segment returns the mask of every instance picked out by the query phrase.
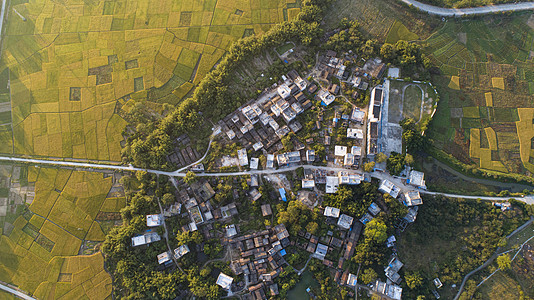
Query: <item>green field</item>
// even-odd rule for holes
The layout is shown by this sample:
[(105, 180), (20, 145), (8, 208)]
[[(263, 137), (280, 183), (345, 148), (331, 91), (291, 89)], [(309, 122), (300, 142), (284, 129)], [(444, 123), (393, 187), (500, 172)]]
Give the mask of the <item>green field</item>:
[(450, 20), (445, 23), (442, 29), (423, 42), (424, 51), (430, 56), (434, 64), (440, 68), (441, 75), (432, 77), (438, 88), (441, 99), (438, 109), (429, 131), (429, 136), (437, 147), (446, 151), (465, 163), (474, 164), (483, 169), (508, 173), (522, 173), (534, 171), (534, 159), (531, 140), (534, 136), (534, 128), (532, 124), (531, 94), (529, 88), (534, 80), (532, 74), (534, 70), (531, 55), (533, 49), (534, 35), (531, 13), (520, 13), (512, 16), (480, 18), (466, 22)]
[(276, 24), (295, 17), (299, 10), (300, 2), (227, 0), (198, 0), (86, 1), (76, 0), (60, 3), (47, 0), (17, 1), (11, 3), (0, 65), (0, 86), (5, 87), (10, 82), (9, 90), (0, 89), (0, 102), (11, 99), (11, 111), (0, 111), (0, 124), (13, 122), (13, 134), (10, 126), (0, 128), (1, 152), (44, 156), (65, 157), (120, 161), (120, 144), (126, 123), (120, 116), (120, 106), (130, 99), (176, 104), (207, 74), (236, 40), (247, 34), (261, 34)]
[[(112, 177), (105, 178), (102, 174), (43, 168), (30, 167), (26, 173), (26, 181), (35, 186), (35, 197), (29, 206), (24, 205), (9, 217), (2, 220), (3, 233), (0, 237), (0, 280), (13, 284), (41, 299), (68, 298), (109, 299), (111, 295), (111, 278), (103, 268), (103, 255), (82, 245), (88, 241), (101, 241), (105, 238), (102, 222), (97, 220), (100, 212), (116, 212), (126, 205), (124, 198), (106, 198), (112, 186)], [(82, 246), (86, 255), (77, 256)]]

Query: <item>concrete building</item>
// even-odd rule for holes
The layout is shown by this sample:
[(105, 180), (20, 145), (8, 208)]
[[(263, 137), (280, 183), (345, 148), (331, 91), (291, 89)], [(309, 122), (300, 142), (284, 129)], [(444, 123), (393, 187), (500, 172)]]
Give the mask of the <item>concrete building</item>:
[(147, 215), (146, 218), (147, 226), (150, 227), (156, 227), (162, 225), (163, 219), (161, 215), (159, 214), (155, 214), (151, 215)]
[(338, 208), (327, 206), (324, 211), (324, 216), (336, 218), (338, 218), (340, 214), (340, 209)]
[(346, 230), (348, 230), (351, 226), (353, 222), (354, 218), (350, 216), (343, 214), (342, 213), (340, 217), (338, 220), (337, 225), (342, 228)]
[(233, 278), (221, 272), (218, 277), (216, 283), (216, 284), (220, 286), (224, 289), (229, 291), (230, 289), (231, 291), (231, 287), (233, 280)]

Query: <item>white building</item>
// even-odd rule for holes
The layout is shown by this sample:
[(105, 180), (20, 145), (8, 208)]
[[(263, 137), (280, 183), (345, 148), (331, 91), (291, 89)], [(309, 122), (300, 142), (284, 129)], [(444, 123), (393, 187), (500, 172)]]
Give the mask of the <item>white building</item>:
[(313, 189), (315, 186), (315, 181), (312, 179), (303, 179), (301, 183), (302, 187), (302, 188), (306, 188)]
[(360, 140), (363, 139), (363, 132), (361, 129), (353, 128), (347, 128), (347, 138), (351, 138)]
[(178, 259), (182, 257), (191, 251), (187, 245), (182, 245), (180, 246), (174, 250), (174, 255), (176, 259)]
[(419, 191), (410, 191), (405, 193), (404, 192), (405, 204), (407, 206), (412, 206), (421, 205), (423, 202), (420, 194)]
[(231, 289), (231, 285), (233, 281), (233, 278), (221, 272), (218, 277), (216, 283), (216, 284), (220, 286), (224, 289), (226, 290), (230, 290)]
[(325, 106), (327, 106), (331, 104), (331, 103), (335, 101), (335, 96), (331, 94), (331, 93), (324, 89), (321, 89), (317, 94), (317, 98), (318, 96), (321, 101), (321, 104)]
[(324, 216), (336, 218), (338, 218), (340, 214), (340, 209), (338, 208), (328, 206), (325, 208), (324, 215)]
[(397, 198), (399, 193), (400, 193), (400, 189), (391, 182), (392, 181), (387, 180), (383, 180), (380, 185), (378, 189), (379, 191), (383, 193), (387, 193), (394, 198)]
[(250, 163), (250, 168), (256, 170), (258, 169), (259, 163), (259, 158), (251, 158)]
[(351, 226), (353, 222), (354, 218), (350, 216), (343, 214), (342, 213), (337, 223), (338, 226), (344, 229), (346, 229), (348, 230)]
[(226, 235), (229, 239), (230, 238), (234, 236), (237, 235), (237, 231), (235, 225), (236, 224), (233, 224), (226, 226)]
[(246, 149), (241, 149), (237, 150), (239, 162), (241, 166), (245, 166), (248, 165), (248, 158)]
[(158, 255), (157, 256), (158, 262), (159, 264), (163, 264), (169, 262), (170, 260), (170, 256), (168, 251), (165, 252)]
[(133, 237), (132, 238), (132, 246), (134, 247), (152, 243), (161, 240), (161, 237), (155, 232), (145, 232), (144, 234)]
[(274, 168), (274, 154), (268, 154), (267, 156), (267, 160), (266, 167), (267, 169), (271, 169)]
[(335, 154), (334, 152), (335, 156), (337, 156), (344, 157), (347, 153), (347, 147), (345, 146), (340, 146), (336, 145), (335, 148)]
[(162, 221), (162, 216), (159, 214), (154, 214), (152, 215), (147, 215), (146, 218), (147, 226), (150, 227), (156, 227), (162, 225), (163, 219)]
[(291, 90), (288, 86), (287, 84), (283, 84), (278, 87), (277, 91), (281, 98), (286, 99), (291, 95)]
[(412, 170), (409, 175), (407, 182), (408, 183), (416, 187), (426, 189), (426, 184), (424, 178), (424, 174), (425, 173), (413, 170)]
[(355, 287), (357, 284), (357, 276), (351, 273), (349, 273), (349, 276), (348, 276), (346, 284), (350, 286)]
[(326, 187), (325, 191), (327, 194), (331, 194), (336, 193), (339, 185), (339, 181), (338, 177), (334, 176), (326, 176)]

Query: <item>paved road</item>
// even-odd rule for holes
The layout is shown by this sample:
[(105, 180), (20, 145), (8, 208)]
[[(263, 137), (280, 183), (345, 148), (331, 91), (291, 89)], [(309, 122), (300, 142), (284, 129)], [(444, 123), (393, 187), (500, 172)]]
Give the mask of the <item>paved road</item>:
[(11, 288), (1, 283), (0, 284), (0, 289), (12, 294), (22, 299), (31, 300), (35, 300), (35, 298), (32, 298), (32, 297), (17, 290)]
[[(39, 159), (21, 158), (0, 156), (0, 161), (6, 161), (22, 163), (53, 165), (63, 167), (71, 167), (89, 169), (100, 169), (122, 171), (144, 171), (155, 174), (173, 177), (183, 177), (188, 173), (180, 171), (183, 169), (176, 170), (171, 172), (140, 168), (136, 168), (132, 166), (123, 166), (85, 163)], [(293, 171), (301, 167), (305, 169), (331, 171), (336, 173), (340, 171), (347, 171), (347, 169), (342, 168), (305, 165), (298, 165), (290, 167), (268, 170), (256, 170), (236, 172), (200, 173), (195, 174), (199, 177), (216, 177), (231, 176), (262, 175), (275, 174)], [(418, 189), (421, 193), (433, 195), (443, 195), (451, 198), (478, 199), (486, 201), (504, 201), (512, 198), (529, 204), (534, 204), (534, 197), (530, 196), (524, 197), (499, 197), (475, 196), (451, 194), (427, 191)], [(400, 188), (404, 192), (416, 189), (414, 187), (405, 185), (402, 181), (402, 178), (396, 177), (383, 172), (371, 172), (371, 176), (380, 180), (386, 179), (391, 181)]]
[[(499, 253), (500, 247), (498, 247), (495, 251), (495, 253), (486, 261), (481, 265), (467, 274), (466, 275), (463, 279), (463, 280), (456, 295), (455, 294), (454, 300), (458, 300), (463, 291), (465, 285), (470, 276), (485, 268), (491, 264), (495, 259), (503, 253)], [(505, 238), (509, 239), (515, 234), (523, 229), (529, 225), (533, 222), (533, 218), (531, 217), (532, 218), (509, 235)], [(526, 242), (521, 245), (520, 250), (524, 245)]]
[(534, 10), (534, 2), (526, 2), (505, 4), (495, 5), (491, 5), (479, 7), (467, 8), (456, 9), (452, 8), (444, 8), (422, 3), (414, 0), (399, 0), (406, 4), (433, 15), (436, 15), (446, 17), (455, 17), (471, 15), (477, 15), (490, 14), (502, 12), (520, 11), (529, 10)]

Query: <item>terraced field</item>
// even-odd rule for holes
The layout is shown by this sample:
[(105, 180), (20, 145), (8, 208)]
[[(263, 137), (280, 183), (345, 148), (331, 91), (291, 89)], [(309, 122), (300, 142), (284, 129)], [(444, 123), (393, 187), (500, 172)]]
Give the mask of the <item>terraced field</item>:
[(441, 75), (433, 78), (439, 89), (441, 99), (438, 109), (430, 128), (429, 134), (437, 147), (446, 151), (465, 163), (474, 163), (480, 168), (507, 173), (521, 173), (534, 172), (534, 127), (533, 123), (534, 115), (534, 64), (532, 60), (534, 52), (534, 30), (532, 13), (523, 13), (508, 17), (488, 17), (467, 21), (448, 20), (442, 29), (423, 42), (424, 49), (441, 71)]
[[(119, 161), (123, 129), (127, 124), (119, 115), (120, 108), (131, 99), (150, 102), (176, 104), (208, 73), (234, 41), (246, 35), (263, 33), (274, 24), (296, 17), (300, 4), (296, 1), (242, 0), (166, 0), (84, 1), (80, 0), (58, 1), (40, 0), (34, 1), (16, 0), (11, 3), (0, 65), (0, 141), (0, 152), (9, 153)], [(1, 104), (11, 101), (11, 106)]]
[(11, 283), (41, 299), (52, 299), (62, 297), (70, 299), (86, 298), (93, 299), (106, 299), (111, 297), (111, 278), (103, 268), (103, 257), (94, 246), (105, 237), (104, 231), (110, 229), (109, 223), (118, 217), (118, 211), (125, 206), (124, 198), (114, 192), (112, 188), (112, 177), (105, 177), (101, 174), (42, 168), (38, 169), (29, 167), (26, 180), (35, 187), (35, 197), (29, 206), (15, 213), (3, 223), (0, 239), (0, 280)]

